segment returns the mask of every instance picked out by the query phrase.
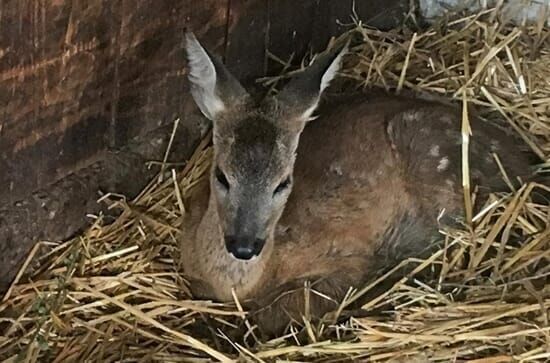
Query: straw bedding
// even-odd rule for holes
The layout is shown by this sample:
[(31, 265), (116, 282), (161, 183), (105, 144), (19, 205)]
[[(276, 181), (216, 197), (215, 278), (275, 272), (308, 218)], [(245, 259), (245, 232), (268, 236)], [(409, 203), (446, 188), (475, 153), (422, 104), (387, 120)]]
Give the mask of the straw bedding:
[[(366, 304), (367, 317), (349, 319), (341, 324), (317, 326), (306, 323), (305, 334), (296, 331), (272, 341), (258, 341), (239, 304), (225, 304), (192, 300), (176, 265), (178, 228), (187, 207), (182, 200), (196, 182), (207, 175), (211, 153), (206, 139), (183, 170), (165, 172), (132, 201), (116, 195), (107, 195), (100, 201), (122, 211), (119, 217), (108, 224), (102, 216), (94, 216), (92, 226), (81, 235), (63, 243), (41, 242), (32, 250), (15, 283), (0, 303), (0, 359), (10, 362), (136, 362), (231, 361), (339, 361), (353, 358), (376, 361), (409, 362), (441, 361), (498, 362), (540, 362), (550, 360), (550, 283), (550, 209), (548, 203), (533, 202), (531, 195), (549, 189), (546, 185), (528, 184), (517, 190), (492, 195), (488, 202), (462, 229), (440, 231), (445, 247), (428, 259), (403, 261), (413, 269), (394, 286)], [(491, 9), (471, 15), (457, 15), (419, 31), (412, 16), (402, 28), (384, 32), (358, 25), (346, 35), (355, 39), (344, 75), (363, 87), (381, 87), (398, 92), (406, 90), (438, 95), (477, 107), (482, 117), (515, 130), (540, 157), (547, 160), (550, 154), (550, 31), (543, 23), (524, 26), (508, 24), (501, 9)], [(378, 279), (359, 291), (351, 291), (348, 299), (377, 285)], [(458, 127), (468, 130), (467, 116)], [(467, 178), (467, 158), (463, 170)]]

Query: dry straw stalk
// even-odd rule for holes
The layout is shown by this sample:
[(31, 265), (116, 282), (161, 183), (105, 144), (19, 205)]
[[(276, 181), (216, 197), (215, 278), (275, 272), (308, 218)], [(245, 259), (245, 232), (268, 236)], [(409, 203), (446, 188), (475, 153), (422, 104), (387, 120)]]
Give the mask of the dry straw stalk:
[[(341, 325), (307, 326), (307, 338), (300, 341), (293, 334), (268, 342), (255, 342), (252, 333), (244, 337), (235, 334), (235, 326), (245, 326), (240, 305), (191, 300), (174, 261), (177, 235), (187, 206), (182, 202), (195, 184), (207, 174), (211, 152), (205, 139), (185, 168), (178, 172), (168, 172), (155, 179), (134, 201), (110, 194), (101, 201), (122, 212), (114, 222), (106, 225), (100, 215), (82, 235), (62, 243), (40, 243), (33, 251), (0, 306), (0, 359), (9, 362), (139, 362), (228, 361), (240, 358), (246, 361), (341, 361), (353, 358), (392, 362), (458, 361), (481, 362), (541, 362), (550, 360), (550, 287), (548, 283), (550, 251), (550, 207), (532, 201), (533, 192), (550, 191), (549, 186), (530, 184), (509, 193), (493, 194), (479, 214), (469, 216), (469, 225), (462, 230), (441, 230), (445, 248), (427, 260), (410, 260), (402, 262), (414, 267), (411, 273), (386, 292), (363, 307), (371, 313), (368, 318), (353, 318)], [(451, 17), (423, 30), (413, 25), (386, 32), (359, 25), (345, 36), (355, 39), (344, 75), (363, 87), (382, 87), (388, 90), (413, 91), (477, 106), (481, 116), (515, 130), (533, 151), (547, 161), (550, 154), (550, 31), (543, 23), (517, 27), (504, 20), (501, 9), (487, 9), (475, 14)], [(361, 291), (352, 291), (342, 306), (374, 285), (376, 280)], [(466, 138), (475, 138), (475, 128), (470, 136), (467, 116), (462, 125)], [(466, 196), (470, 196), (467, 162), (464, 171)], [(421, 271), (434, 271), (422, 280), (415, 275)]]

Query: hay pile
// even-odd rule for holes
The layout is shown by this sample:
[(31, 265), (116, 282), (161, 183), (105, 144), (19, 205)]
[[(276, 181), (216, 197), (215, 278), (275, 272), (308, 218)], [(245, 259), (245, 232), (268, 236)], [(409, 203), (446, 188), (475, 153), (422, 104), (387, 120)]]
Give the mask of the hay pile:
[[(542, 362), (550, 360), (550, 283), (550, 206), (531, 202), (532, 193), (549, 187), (531, 184), (513, 192), (492, 195), (486, 206), (461, 230), (442, 230), (446, 248), (428, 259), (403, 261), (415, 268), (411, 274), (363, 308), (373, 313), (367, 318), (353, 318), (338, 326), (308, 327), (305, 341), (291, 335), (267, 342), (256, 342), (253, 334), (235, 336), (235, 326), (243, 326), (243, 314), (238, 305), (191, 300), (173, 261), (179, 225), (186, 210), (181, 198), (207, 173), (211, 152), (205, 139), (185, 169), (153, 181), (136, 199), (129, 201), (122, 196), (108, 195), (102, 201), (123, 212), (112, 224), (97, 215), (92, 226), (80, 236), (63, 243), (42, 242), (33, 250), (15, 283), (0, 304), (0, 359), (9, 362), (136, 362), (231, 361), (240, 356), (245, 361), (338, 361), (354, 358), (388, 361)], [(344, 75), (367, 87), (378, 86), (435, 93), (480, 106), (483, 117), (504, 120), (521, 135), (536, 153), (547, 160), (550, 154), (550, 30), (542, 25), (516, 27), (501, 20), (499, 8), (443, 21), (422, 32), (412, 24), (386, 33), (360, 26), (347, 35), (359, 39)], [(433, 270), (432, 278), (418, 280), (414, 274)]]

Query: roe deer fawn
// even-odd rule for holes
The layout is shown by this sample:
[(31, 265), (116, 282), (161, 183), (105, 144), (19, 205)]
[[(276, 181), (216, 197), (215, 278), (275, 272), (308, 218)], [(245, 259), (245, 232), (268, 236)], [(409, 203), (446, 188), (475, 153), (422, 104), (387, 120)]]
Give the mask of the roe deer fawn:
[[(270, 305), (256, 314), (260, 327), (267, 332), (278, 332), (292, 319), (300, 320), (305, 308), (303, 291), (299, 290), (306, 280), (319, 281), (313, 288), (322, 294), (311, 294), (309, 310), (313, 316), (319, 316), (336, 307), (350, 287), (359, 287), (379, 269), (400, 258), (417, 255), (431, 245), (438, 232), (438, 216), (451, 221), (462, 214), (461, 153), (460, 111), (448, 106), (412, 98), (389, 96), (370, 98), (361, 95), (324, 105), (319, 118), (312, 121), (322, 93), (338, 71), (346, 50), (327, 52), (291, 81), (276, 95), (256, 102), (217, 58), (210, 55), (189, 32), (186, 39), (191, 92), (198, 107), (213, 124), (213, 163), (209, 180), (198, 187), (190, 197), (190, 210), (185, 220), (181, 242), (183, 272), (190, 278), (192, 291), (199, 297), (231, 302), (233, 288), (239, 299), (249, 299)], [(504, 167), (510, 176), (528, 177), (530, 159), (513, 137), (490, 125), (472, 120), (475, 135), (470, 146), (472, 183), (491, 188), (506, 188), (492, 154), (505, 152)], [(293, 288), (297, 289), (272, 301), (275, 293)]]

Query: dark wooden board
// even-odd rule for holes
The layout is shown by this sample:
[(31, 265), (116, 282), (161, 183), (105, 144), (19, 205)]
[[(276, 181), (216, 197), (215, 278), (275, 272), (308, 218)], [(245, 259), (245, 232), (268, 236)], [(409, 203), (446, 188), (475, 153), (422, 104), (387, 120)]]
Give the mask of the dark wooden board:
[(267, 1), (251, 0), (231, 0), (229, 12), (228, 32), (225, 46), (224, 59), (229, 70), (240, 80), (248, 86), (253, 85), (256, 78), (265, 75), (266, 71), (266, 45), (269, 28), (269, 5)]
[(0, 27), (0, 171), (0, 185), (12, 186), (7, 194), (0, 191), (0, 200), (14, 201), (34, 189), (42, 187), (100, 159), (103, 151), (110, 147), (123, 147), (131, 139), (168, 123), (182, 115), (187, 94), (185, 86), (185, 58), (182, 50), (183, 28), (188, 27), (194, 29), (208, 45), (220, 50), (225, 42), (227, 2), (212, 0), (201, 1), (137, 0), (110, 1), (106, 0), (39, 1), (27, 0), (10, 0), (2, 3)]

